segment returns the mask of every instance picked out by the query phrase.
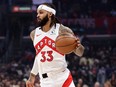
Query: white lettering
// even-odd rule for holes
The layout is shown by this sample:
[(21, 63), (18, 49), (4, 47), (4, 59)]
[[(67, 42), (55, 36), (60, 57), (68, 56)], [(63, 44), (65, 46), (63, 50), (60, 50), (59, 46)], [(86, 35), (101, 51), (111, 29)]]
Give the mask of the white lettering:
[(39, 52), (45, 45), (51, 47), (49, 48), (55, 49), (55, 42), (50, 39), (46, 37), (47, 38), (42, 39), (37, 45), (36, 53), (37, 52)]
[(40, 46), (38, 44), (38, 49), (40, 49)]
[(55, 43), (52, 43), (52, 47), (55, 47)]
[(48, 40), (48, 45), (51, 45), (51, 40)]
[(44, 40), (46, 45), (47, 42), (47, 39)]
[(40, 42), (40, 46), (44, 45), (43, 44), (43, 42)]

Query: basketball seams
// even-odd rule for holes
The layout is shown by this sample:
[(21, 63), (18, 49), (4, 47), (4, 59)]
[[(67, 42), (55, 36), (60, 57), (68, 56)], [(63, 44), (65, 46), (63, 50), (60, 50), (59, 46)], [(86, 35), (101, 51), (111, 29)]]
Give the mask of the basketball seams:
[(78, 39), (73, 35), (69, 33), (63, 33), (59, 35), (58, 35), (55, 41), (55, 45), (56, 49), (57, 50), (62, 53), (65, 54), (70, 53), (76, 48)]
[(72, 40), (72, 37), (75, 41), (73, 43), (62, 46), (55, 45), (57, 46), (55, 47), (63, 47), (67, 46), (72, 45), (76, 42), (76, 39), (73, 37), (68, 36), (64, 37), (57, 39), (55, 43), (58, 43), (56, 42), (65, 38), (65, 39), (69, 38), (67, 39), (71, 38)]
[(74, 42), (75, 43), (65, 45), (63, 46), (55, 46), (58, 47), (63, 47), (70, 46), (76, 43)]
[(75, 37), (65, 36), (64, 37), (60, 37), (60, 38), (57, 37), (55, 42), (59, 41), (60, 39), (69, 38), (73, 38), (75, 40), (77, 39)]
[(58, 47), (63, 47), (70, 46), (75, 44), (75, 41), (74, 43), (62, 46), (55, 46)]

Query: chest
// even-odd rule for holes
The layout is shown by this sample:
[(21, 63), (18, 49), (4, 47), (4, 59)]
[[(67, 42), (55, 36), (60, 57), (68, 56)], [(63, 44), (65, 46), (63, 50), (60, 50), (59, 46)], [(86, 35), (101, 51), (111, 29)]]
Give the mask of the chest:
[(45, 44), (49, 45), (53, 43), (54, 43), (55, 40), (58, 35), (58, 30), (54, 29), (51, 30), (47, 32), (43, 32), (42, 30), (36, 30), (34, 41), (34, 45), (35, 45), (39, 42), (41, 44)]
[(59, 33), (59, 25), (55, 25), (57, 26), (53, 26), (48, 32), (43, 32), (41, 29), (37, 28), (35, 32), (34, 43), (34, 47), (36, 47), (36, 49), (42, 49), (48, 47), (54, 49), (55, 49), (55, 40)]

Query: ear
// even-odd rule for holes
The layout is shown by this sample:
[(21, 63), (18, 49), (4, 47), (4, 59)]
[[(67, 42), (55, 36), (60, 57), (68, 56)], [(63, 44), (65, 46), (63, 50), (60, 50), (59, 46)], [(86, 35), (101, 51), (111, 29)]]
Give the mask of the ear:
[(48, 18), (52, 18), (50, 17), (54, 14), (50, 12), (48, 14)]
[(51, 11), (49, 14), (50, 18), (53, 14)]

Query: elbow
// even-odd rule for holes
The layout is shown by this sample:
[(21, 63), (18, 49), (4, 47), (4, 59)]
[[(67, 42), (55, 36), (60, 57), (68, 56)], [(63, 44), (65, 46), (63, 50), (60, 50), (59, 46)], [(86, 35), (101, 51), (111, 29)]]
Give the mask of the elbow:
[(82, 57), (84, 53), (85, 48), (81, 45), (82, 46), (77, 47), (74, 52), (77, 56)]
[(84, 48), (83, 51), (82, 51), (77, 55), (80, 57), (82, 57), (84, 53)]

